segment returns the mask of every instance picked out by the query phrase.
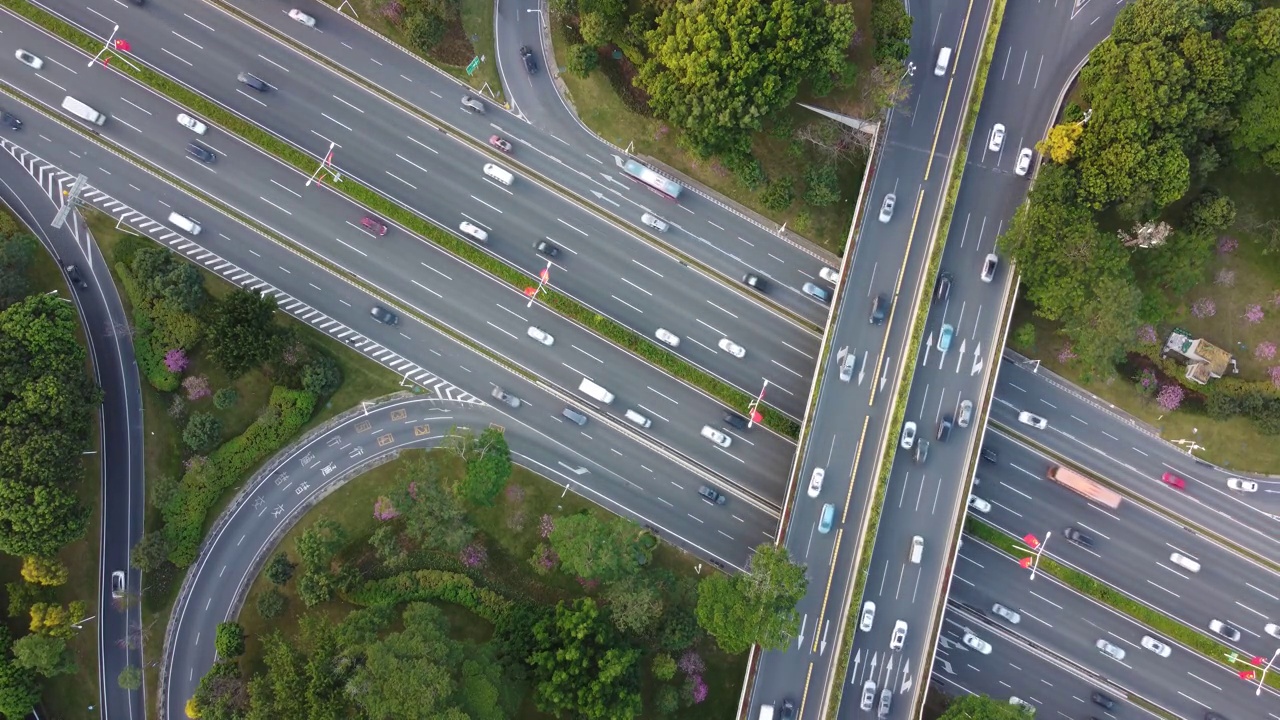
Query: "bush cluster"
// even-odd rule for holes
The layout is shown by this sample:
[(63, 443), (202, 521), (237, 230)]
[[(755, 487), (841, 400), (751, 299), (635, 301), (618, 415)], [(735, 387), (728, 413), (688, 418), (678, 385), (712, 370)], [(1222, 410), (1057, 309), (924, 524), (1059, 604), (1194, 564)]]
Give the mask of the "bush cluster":
[(208, 511), (228, 489), (232, 487), (263, 459), (278, 449), (301, 430), (313, 414), (318, 399), (312, 393), (275, 386), (265, 409), (256, 421), (240, 435), (228, 441), (209, 455), (207, 459), (193, 464), (183, 477), (176, 490), (161, 509), (170, 561), (181, 568), (189, 565), (196, 557)]
[(384, 579), (369, 582), (350, 593), (347, 599), (360, 605), (393, 605), (411, 601), (442, 600), (462, 606), (487, 620), (496, 624), (512, 610), (513, 603), (492, 590), (480, 587), (468, 576), (454, 572), (427, 569), (403, 573)]

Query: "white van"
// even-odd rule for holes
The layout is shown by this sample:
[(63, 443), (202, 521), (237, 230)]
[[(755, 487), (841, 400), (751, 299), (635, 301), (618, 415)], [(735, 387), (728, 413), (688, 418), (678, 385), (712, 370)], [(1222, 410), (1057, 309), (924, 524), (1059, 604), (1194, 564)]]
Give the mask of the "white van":
[(641, 427), (647, 428), (651, 426), (651, 420), (645, 416), (631, 409), (627, 409), (624, 414), (627, 419), (633, 423)]
[(758, 720), (773, 720), (774, 716), (775, 710), (773, 705), (766, 704), (761, 706)]
[(604, 387), (584, 377), (579, 387), (579, 391), (590, 397), (605, 404), (610, 404), (614, 400), (615, 396)]
[(912, 539), (910, 549), (910, 562), (913, 564), (920, 564), (922, 558), (924, 547), (924, 539), (920, 536), (914, 536)]
[(489, 177), (499, 182), (504, 185), (508, 186), (512, 185), (514, 178), (513, 174), (505, 169), (491, 163), (486, 163), (483, 168), (485, 174)]
[(1176, 552), (1170, 555), (1170, 561), (1191, 572), (1195, 573), (1199, 571), (1201, 566), (1199, 562), (1191, 558), (1185, 556)]
[(952, 48), (948, 47), (944, 47), (940, 50), (934, 72), (935, 76), (943, 76), (946, 74), (952, 54)]
[(201, 230), (201, 226), (195, 221), (173, 211), (168, 218), (169, 223), (174, 225), (192, 235), (198, 235)]
[(82, 102), (70, 96), (66, 96), (62, 102), (62, 108), (82, 119), (100, 126), (104, 125), (107, 118), (108, 117)]

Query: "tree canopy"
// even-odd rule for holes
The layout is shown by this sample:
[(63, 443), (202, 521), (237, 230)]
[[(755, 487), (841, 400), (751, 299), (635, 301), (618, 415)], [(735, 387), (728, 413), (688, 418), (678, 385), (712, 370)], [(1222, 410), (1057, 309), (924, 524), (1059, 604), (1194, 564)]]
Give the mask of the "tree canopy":
[(463, 479), (458, 488), (460, 496), (468, 502), (478, 505), (491, 505), (493, 501), (505, 487), (512, 471), (509, 448), (504, 435), (498, 428), (487, 428), (467, 446), (465, 453), (466, 471)]
[(799, 629), (799, 616), (796, 605), (806, 592), (808, 580), (802, 567), (791, 562), (787, 550), (767, 544), (757, 547), (747, 572), (733, 576), (714, 574), (702, 580), (698, 588), (697, 614), (700, 625), (715, 638), (721, 648), (730, 653), (744, 652), (757, 643), (767, 649), (781, 649)]
[(720, 153), (738, 157), (747, 155), (750, 132), (761, 129), (763, 119), (793, 100), (803, 82), (838, 75), (845, 63), (844, 53), (855, 31), (851, 5), (817, 0), (694, 0), (668, 4), (647, 36), (650, 55), (640, 64), (637, 82), (650, 96), (650, 108), (658, 115), (684, 130), (689, 147), (703, 156)]
[(562, 569), (570, 574), (586, 578), (595, 578), (607, 581), (616, 580), (635, 570), (637, 565), (633, 547), (637, 530), (633, 523), (613, 516), (601, 520), (593, 514), (582, 512), (558, 520), (549, 538), (551, 546), (560, 557)]
[(208, 350), (210, 357), (232, 377), (237, 377), (266, 361), (273, 353), (278, 336), (273, 321), (276, 304), (275, 300), (256, 291), (236, 289), (223, 298), (219, 303), (207, 335), (209, 346)]
[(528, 659), (535, 683), (535, 698), (540, 710), (550, 713), (567, 713), (592, 720), (619, 719), (639, 716), (641, 709), (638, 671), (641, 652), (617, 638), (591, 598), (582, 598), (571, 604), (559, 603), (554, 613), (537, 623), (533, 630), (534, 648)]
[(1029, 720), (1034, 714), (1027, 708), (985, 695), (964, 695), (951, 702), (938, 720)]

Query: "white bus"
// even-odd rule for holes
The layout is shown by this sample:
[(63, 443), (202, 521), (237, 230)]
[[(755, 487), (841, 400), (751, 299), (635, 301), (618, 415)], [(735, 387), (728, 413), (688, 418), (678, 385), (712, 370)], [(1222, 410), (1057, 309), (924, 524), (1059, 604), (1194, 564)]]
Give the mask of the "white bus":
[(104, 125), (107, 118), (108, 117), (82, 102), (70, 96), (66, 96), (62, 102), (62, 108), (82, 119), (100, 126)]

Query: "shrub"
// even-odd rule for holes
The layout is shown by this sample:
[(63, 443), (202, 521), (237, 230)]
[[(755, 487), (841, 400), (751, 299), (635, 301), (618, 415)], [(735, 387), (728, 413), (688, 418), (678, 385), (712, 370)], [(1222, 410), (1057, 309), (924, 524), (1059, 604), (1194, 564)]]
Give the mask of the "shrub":
[(224, 660), (233, 659), (243, 654), (245, 649), (245, 634), (242, 626), (234, 622), (224, 622), (217, 625), (215, 633), (215, 652)]
[(1027, 350), (1034, 350), (1036, 341), (1036, 329), (1034, 324), (1028, 322), (1021, 325), (1015, 330), (1013, 338), (1013, 343), (1016, 347)]
[(1163, 409), (1170, 412), (1176, 410), (1181, 404), (1185, 395), (1185, 391), (1180, 385), (1172, 384), (1167, 384), (1162, 386), (1156, 397), (1157, 404)]
[(804, 196), (805, 202), (814, 207), (825, 207), (837, 203), (840, 199), (839, 180), (835, 164), (830, 162), (822, 162), (811, 165), (806, 172), (806, 191)]
[(679, 692), (675, 686), (666, 685), (659, 688), (654, 703), (654, 708), (661, 717), (673, 717), (679, 709)]
[(789, 208), (794, 202), (793, 179), (788, 175), (769, 182), (760, 194), (760, 202), (766, 209), (776, 212), (782, 212)]
[(745, 152), (740, 154), (734, 154), (725, 158), (725, 164), (733, 173), (736, 178), (748, 189), (755, 190), (764, 185), (766, 179), (763, 167), (758, 160)]
[(194, 452), (204, 452), (216, 446), (220, 438), (222, 427), (221, 421), (210, 413), (204, 412), (196, 412), (191, 415), (183, 432), (183, 442)]
[(190, 402), (202, 399), (212, 394), (207, 376), (201, 375), (199, 376), (189, 376), (182, 381), (182, 386), (186, 392), (187, 398)]
[(265, 574), (272, 583), (278, 586), (284, 585), (292, 576), (296, 568), (295, 564), (291, 562), (283, 551), (278, 551), (268, 562), (265, 570)]
[(676, 668), (676, 662), (670, 655), (663, 653), (654, 656), (651, 666), (651, 671), (655, 679), (665, 682), (670, 680), (675, 676)]
[(596, 49), (586, 44), (573, 44), (568, 47), (566, 66), (568, 71), (581, 78), (585, 78), (599, 66), (599, 55)]
[(302, 369), (302, 389), (312, 393), (318, 398), (328, 398), (342, 384), (343, 378), (341, 369), (336, 360), (327, 354), (313, 351), (311, 361)]
[(276, 618), (283, 614), (287, 603), (286, 597), (280, 592), (276, 588), (272, 587), (261, 593), (258, 597), (256, 603), (257, 610), (261, 617), (268, 620)]
[(512, 602), (493, 591), (476, 585), (472, 579), (459, 573), (436, 570), (417, 570), (369, 582), (352, 591), (347, 598), (351, 602), (365, 606), (398, 604), (415, 601), (440, 600), (460, 605), (496, 625), (513, 607)]
[(186, 369), (189, 363), (186, 353), (182, 348), (173, 348), (166, 352), (164, 359), (165, 368), (170, 372), (175, 373), (179, 373)]
[(213, 403), (216, 408), (222, 410), (228, 409), (235, 405), (238, 400), (238, 393), (234, 388), (226, 387), (216, 391), (213, 396)]

